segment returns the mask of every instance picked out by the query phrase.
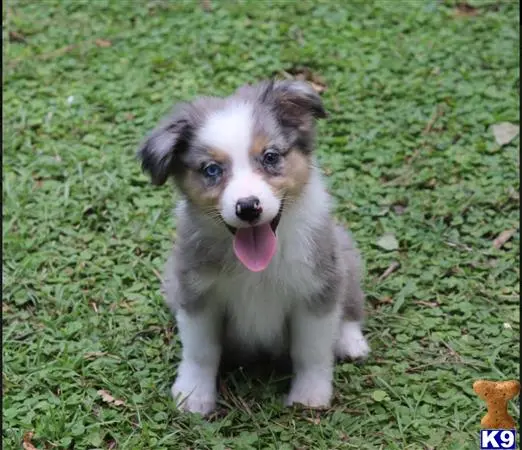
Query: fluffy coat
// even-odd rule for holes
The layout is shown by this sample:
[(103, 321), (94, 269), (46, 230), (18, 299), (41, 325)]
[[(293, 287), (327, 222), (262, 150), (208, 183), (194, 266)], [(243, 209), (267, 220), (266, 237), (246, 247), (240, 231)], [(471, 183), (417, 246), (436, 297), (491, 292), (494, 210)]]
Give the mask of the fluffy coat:
[[(306, 83), (284, 81), (245, 86), (228, 98), (203, 98), (179, 106), (144, 142), (139, 151), (143, 166), (150, 174), (155, 184), (163, 184), (171, 175), (183, 197), (177, 207), (177, 239), (165, 269), (163, 290), (167, 303), (175, 315), (183, 348), (182, 358), (172, 390), (180, 408), (191, 412), (210, 413), (216, 405), (216, 376), (221, 358), (230, 354), (247, 357), (261, 350), (276, 355), (289, 354), (295, 374), (286, 404), (298, 403), (311, 407), (328, 406), (331, 396), (334, 358), (364, 358), (370, 350), (362, 333), (364, 295), (361, 289), (361, 258), (349, 233), (332, 221), (330, 213), (330, 200), (314, 156), (315, 119), (327, 116), (320, 98)], [(234, 241), (242, 228), (267, 226), (271, 224), (278, 245), (266, 268), (257, 272), (241, 263)], [(254, 223), (245, 223), (238, 214), (237, 201), (248, 196), (258, 199), (261, 213)]]

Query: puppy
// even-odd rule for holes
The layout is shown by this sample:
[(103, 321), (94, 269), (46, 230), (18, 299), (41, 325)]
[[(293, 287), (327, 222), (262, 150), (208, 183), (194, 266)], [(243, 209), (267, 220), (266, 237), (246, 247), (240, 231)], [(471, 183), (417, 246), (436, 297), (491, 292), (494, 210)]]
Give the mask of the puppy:
[(227, 356), (246, 357), (260, 351), (291, 357), (294, 374), (286, 405), (298, 403), (310, 407), (326, 407), (331, 400), (334, 358), (364, 358), (370, 350), (361, 330), (364, 297), (360, 284), (360, 256), (349, 234), (330, 218), (330, 201), (314, 156), (315, 120), (326, 116), (321, 99), (306, 82), (278, 81), (243, 87), (227, 98), (206, 97), (182, 104), (146, 138), (138, 152), (144, 170), (150, 173), (153, 184), (161, 185), (171, 176), (183, 197), (177, 206), (177, 239), (165, 270), (163, 288), (167, 303), (175, 315), (183, 349), (172, 393), (181, 409), (206, 415), (216, 406), (216, 377), (221, 358)]

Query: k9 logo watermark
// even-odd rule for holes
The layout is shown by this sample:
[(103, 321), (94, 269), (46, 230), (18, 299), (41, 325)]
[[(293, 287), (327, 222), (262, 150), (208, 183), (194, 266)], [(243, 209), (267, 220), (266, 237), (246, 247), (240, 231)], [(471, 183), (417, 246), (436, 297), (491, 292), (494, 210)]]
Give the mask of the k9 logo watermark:
[(510, 430), (500, 429), (484, 429), (480, 431), (480, 450), (501, 449), (516, 449), (516, 432), (514, 429)]

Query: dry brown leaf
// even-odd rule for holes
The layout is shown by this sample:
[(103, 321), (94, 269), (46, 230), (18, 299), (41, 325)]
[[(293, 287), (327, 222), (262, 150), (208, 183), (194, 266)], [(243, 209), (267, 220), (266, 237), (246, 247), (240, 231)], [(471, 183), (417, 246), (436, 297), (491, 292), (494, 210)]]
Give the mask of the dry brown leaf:
[(320, 94), (326, 90), (327, 86), (325, 81), (323, 77), (315, 73), (309, 68), (305, 66), (300, 66), (287, 70), (289, 71), (283, 71), (283, 75), (288, 79), (293, 79), (301, 81), (305, 81), (309, 83), (316, 92)]
[(325, 85), (319, 84), (314, 82), (310, 82), (311, 85), (316, 92), (320, 94), (321, 93), (325, 91), (326, 87)]
[(456, 6), (454, 10), (454, 14), (457, 16), (464, 17), (470, 17), (478, 15), (479, 12), (477, 8), (465, 2), (461, 2)]
[(24, 43), (26, 42), (26, 38), (23, 35), (23, 34), (16, 31), (9, 31), (9, 41), (12, 42)]
[(105, 390), (98, 390), (97, 393), (101, 396), (103, 401), (110, 404), (114, 404), (116, 406), (120, 406), (125, 405), (125, 401), (115, 399), (110, 393)]
[(37, 450), (37, 449), (32, 443), (32, 439), (34, 435), (34, 432), (30, 431), (25, 433), (23, 437), (23, 441), (22, 445), (24, 450)]
[(95, 42), (98, 47), (106, 48), (112, 46), (112, 42), (108, 40), (102, 39), (96, 39)]
[(493, 246), (497, 249), (499, 249), (503, 247), (506, 242), (510, 240), (517, 230), (515, 229), (511, 229), (503, 231), (499, 234), (497, 238), (493, 241)]

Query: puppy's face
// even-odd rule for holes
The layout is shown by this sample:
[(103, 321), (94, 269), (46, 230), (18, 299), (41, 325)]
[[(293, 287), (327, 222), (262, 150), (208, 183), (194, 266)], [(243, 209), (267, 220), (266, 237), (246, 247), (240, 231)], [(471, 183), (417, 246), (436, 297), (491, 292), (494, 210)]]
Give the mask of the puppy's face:
[(183, 194), (204, 213), (220, 221), (235, 234), (234, 247), (239, 259), (251, 270), (262, 270), (269, 262), (275, 251), (275, 233), (285, 202), (290, 202), (298, 197), (309, 178), (314, 132), (314, 118), (326, 116), (320, 99), (310, 86), (300, 82), (277, 82), (244, 87), (227, 99), (202, 98), (181, 107), (151, 134), (139, 151), (144, 169), (150, 172), (154, 183), (162, 185), (171, 174)]

